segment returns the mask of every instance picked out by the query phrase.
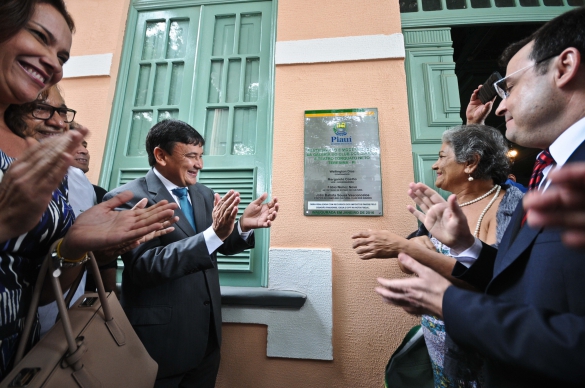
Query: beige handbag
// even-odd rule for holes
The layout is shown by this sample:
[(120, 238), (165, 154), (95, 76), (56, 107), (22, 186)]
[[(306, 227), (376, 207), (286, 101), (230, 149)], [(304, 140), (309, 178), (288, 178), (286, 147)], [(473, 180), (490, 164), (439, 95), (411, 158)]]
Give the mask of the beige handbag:
[(18, 350), (15, 357), (15, 366), (0, 384), (0, 388), (17, 387), (78, 387), (85, 388), (110, 387), (139, 388), (154, 387), (158, 365), (149, 355), (133, 329), (114, 293), (106, 294), (94, 256), (90, 253), (90, 263), (99, 293), (86, 293), (67, 311), (57, 274), (50, 277), (54, 289), (62, 323), (57, 322), (37, 344), (22, 358), (35, 317), (43, 281), (48, 268), (54, 274), (54, 263), (50, 253), (42, 265)]

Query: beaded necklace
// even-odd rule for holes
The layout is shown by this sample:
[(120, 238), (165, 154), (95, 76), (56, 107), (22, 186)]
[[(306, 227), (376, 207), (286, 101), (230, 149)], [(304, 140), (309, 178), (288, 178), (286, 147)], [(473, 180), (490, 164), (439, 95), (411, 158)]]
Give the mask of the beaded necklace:
[(477, 198), (467, 202), (460, 204), (459, 203), (459, 207), (464, 207), (477, 202), (487, 197), (497, 189), (495, 188), (502, 188), (498, 185), (494, 185), (488, 192), (481, 196)]
[[(489, 191), (483, 195), (473, 200), (460, 204), (459, 207), (464, 207), (477, 202), (487, 197), (496, 190), (496, 194), (494, 196), (482, 212), (479, 218), (473, 235), (478, 238), (480, 229), (481, 223), (485, 215), (497, 198), (501, 190), (501, 186), (496, 184)], [(440, 243), (440, 246), (438, 252), (442, 254), (443, 243)]]
[(463, 207), (479, 201), (480, 200), (485, 198), (491, 194), (495, 189), (496, 191), (494, 196), (484, 209), (481, 214), (477, 222), (474, 234), (473, 235), (479, 239), (479, 232), (481, 223), (485, 215), (497, 198), (501, 190), (501, 185), (495, 185), (492, 189), (485, 194), (473, 200), (459, 205), (461, 207)]

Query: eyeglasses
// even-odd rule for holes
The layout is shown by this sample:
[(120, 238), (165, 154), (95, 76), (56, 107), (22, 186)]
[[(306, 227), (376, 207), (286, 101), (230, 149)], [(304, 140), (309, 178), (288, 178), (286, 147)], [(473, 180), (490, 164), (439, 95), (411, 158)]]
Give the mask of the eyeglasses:
[(48, 120), (53, 116), (56, 111), (65, 123), (71, 123), (75, 117), (76, 111), (71, 109), (60, 107), (54, 107), (50, 105), (41, 103), (36, 103), (31, 113), (34, 118), (42, 120)]
[(495, 82), (494, 82), (493, 86), (496, 92), (503, 100), (510, 96), (510, 90), (507, 85), (506, 80), (518, 73), (522, 72), (535, 66), (541, 63), (554, 57), (560, 54), (555, 54), (540, 60), (532, 64), (520, 69), (505, 77)]

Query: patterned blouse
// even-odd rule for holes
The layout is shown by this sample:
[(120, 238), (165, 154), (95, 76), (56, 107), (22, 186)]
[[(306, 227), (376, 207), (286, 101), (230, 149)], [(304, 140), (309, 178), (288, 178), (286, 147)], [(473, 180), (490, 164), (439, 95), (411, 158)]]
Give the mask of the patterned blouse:
[[(42, 260), (53, 242), (64, 236), (75, 220), (74, 214), (67, 200), (68, 191), (67, 182), (66, 176), (59, 188), (53, 192), (52, 199), (37, 225), (30, 231), (22, 235), (0, 243), (0, 381), (13, 367), (12, 360), (17, 348), (34, 285)], [(3, 174), (15, 160), (0, 150), (0, 169)], [(38, 341), (38, 326), (32, 336), (31, 343)]]
[[(431, 361), (435, 388), (481, 388), (484, 384), (481, 368), (483, 362), (480, 356), (473, 352), (459, 352), (459, 356), (464, 353), (463, 359), (457, 360), (457, 369), (464, 372), (457, 376), (448, 375), (445, 371), (445, 358), (447, 350), (445, 325), (443, 321), (433, 316), (423, 315), (421, 322), (423, 333)], [(498, 246), (516, 208), (518, 204), (522, 199), (523, 193), (517, 188), (513, 186), (508, 186), (496, 213), (496, 242), (493, 246)], [(442, 244), (435, 238), (430, 236), (432, 242), (438, 252), (448, 256), (452, 256), (449, 247)]]

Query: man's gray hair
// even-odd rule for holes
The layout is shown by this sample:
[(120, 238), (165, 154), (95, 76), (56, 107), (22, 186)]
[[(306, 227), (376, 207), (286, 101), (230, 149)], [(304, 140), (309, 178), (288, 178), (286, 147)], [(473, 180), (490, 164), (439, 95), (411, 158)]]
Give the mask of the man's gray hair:
[(477, 167), (471, 175), (474, 179), (482, 179), (486, 180), (491, 179), (497, 184), (503, 184), (507, 179), (510, 168), (510, 161), (507, 155), (508, 149), (507, 143), (503, 135), (499, 131), (492, 127), (484, 125), (474, 124), (457, 126), (449, 129), (444, 132), (442, 136), (442, 141), (450, 145), (454, 152), (457, 163), (473, 162), (476, 154), (481, 158)]

